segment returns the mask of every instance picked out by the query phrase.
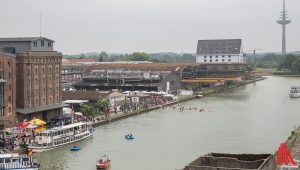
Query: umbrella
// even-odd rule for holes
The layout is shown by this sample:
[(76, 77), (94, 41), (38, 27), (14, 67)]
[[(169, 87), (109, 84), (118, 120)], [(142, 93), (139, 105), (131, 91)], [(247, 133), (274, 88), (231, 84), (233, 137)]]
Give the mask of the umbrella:
[(46, 123), (46, 122), (40, 119), (38, 119), (34, 118), (34, 119), (30, 121), (31, 124), (39, 126), (41, 125), (45, 125)]

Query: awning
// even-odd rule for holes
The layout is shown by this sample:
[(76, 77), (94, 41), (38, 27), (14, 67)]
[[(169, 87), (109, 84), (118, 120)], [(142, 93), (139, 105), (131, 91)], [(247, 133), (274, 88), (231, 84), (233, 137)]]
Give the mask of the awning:
[(38, 112), (43, 111), (55, 109), (62, 108), (68, 106), (67, 104), (61, 103), (60, 104), (56, 104), (44, 106), (31, 108), (26, 109), (18, 108), (17, 107), (16, 112), (21, 113), (19, 114), (24, 114), (24, 115)]

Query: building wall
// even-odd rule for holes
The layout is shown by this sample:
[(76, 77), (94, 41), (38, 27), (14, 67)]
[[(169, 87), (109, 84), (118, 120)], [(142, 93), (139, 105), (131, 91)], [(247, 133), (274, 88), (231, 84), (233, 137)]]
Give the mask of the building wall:
[(50, 105), (57, 104), (61, 103), (61, 64), (62, 54), (54, 51), (52, 52), (29, 52), (25, 53), (17, 54), (17, 65), (18, 69), (17, 76), (17, 83), (18, 81), (17, 90), (18, 95), (17, 102), (17, 107), (26, 109), (27, 108), (31, 108)]
[(16, 125), (16, 73), (16, 66), (15, 68), (16, 63), (15, 56), (11, 55), (5, 54), (0, 53), (0, 79), (4, 81), (0, 82), (0, 112), (0, 127), (12, 127)]
[(207, 54), (209, 55), (197, 55), (196, 58), (196, 62), (199, 63), (243, 63), (244, 61), (243, 56), (242, 54), (236, 55), (221, 54), (217, 55), (213, 55)]

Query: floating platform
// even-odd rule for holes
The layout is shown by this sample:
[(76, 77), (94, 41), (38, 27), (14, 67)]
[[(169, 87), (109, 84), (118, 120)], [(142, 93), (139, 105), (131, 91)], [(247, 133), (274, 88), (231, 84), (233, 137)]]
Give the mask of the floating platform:
[(209, 153), (195, 160), (189, 164), (185, 166), (184, 170), (238, 170), (274, 170), (276, 169), (276, 165), (275, 160), (273, 155), (269, 154), (237, 154), (215, 153)]

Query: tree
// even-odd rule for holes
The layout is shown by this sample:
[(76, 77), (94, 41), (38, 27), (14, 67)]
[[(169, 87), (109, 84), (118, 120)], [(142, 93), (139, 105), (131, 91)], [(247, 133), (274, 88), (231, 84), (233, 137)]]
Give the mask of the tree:
[(92, 106), (84, 104), (83, 103), (80, 107), (80, 111), (86, 116), (92, 117), (95, 116), (94, 108)]
[(149, 55), (145, 54), (147, 53), (139, 52), (135, 52), (131, 54), (126, 56), (127, 57), (125, 57), (127, 61), (149, 61), (150, 58)]
[(109, 107), (109, 101), (105, 99), (100, 99), (100, 101), (99, 99), (95, 105), (95, 109), (97, 112), (97, 114), (101, 114), (106, 113)]
[(99, 62), (103, 62), (105, 58), (106, 60), (108, 58), (108, 54), (105, 52), (101, 52), (99, 56), (98, 62), (99, 60)]

